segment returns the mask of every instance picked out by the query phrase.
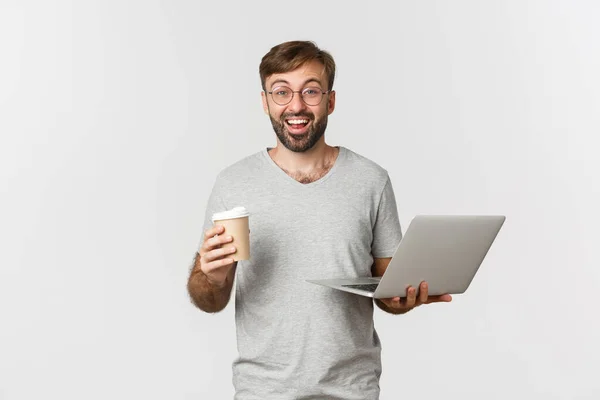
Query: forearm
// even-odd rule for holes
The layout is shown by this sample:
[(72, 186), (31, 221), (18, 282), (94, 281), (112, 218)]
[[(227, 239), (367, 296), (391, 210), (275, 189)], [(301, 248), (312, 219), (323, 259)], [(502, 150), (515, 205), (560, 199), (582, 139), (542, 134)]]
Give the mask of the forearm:
[(374, 299), (376, 305), (382, 310), (386, 312), (391, 314), (398, 315), (407, 313), (411, 309), (393, 309), (389, 307), (379, 299)]
[(228, 303), (231, 295), (235, 274), (236, 265), (233, 266), (227, 275), (226, 280), (223, 286), (218, 286), (211, 283), (200, 268), (200, 257), (197, 255), (195, 263), (190, 275), (187, 286), (188, 292), (194, 305), (203, 311), (211, 313), (215, 313), (224, 309)]

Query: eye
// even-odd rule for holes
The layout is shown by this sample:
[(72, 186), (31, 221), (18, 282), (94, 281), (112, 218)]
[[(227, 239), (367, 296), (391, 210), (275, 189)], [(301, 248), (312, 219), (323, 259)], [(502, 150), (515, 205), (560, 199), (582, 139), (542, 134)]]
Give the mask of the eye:
[(321, 97), (322, 95), (322, 91), (320, 88), (316, 87), (308, 87), (303, 90), (302, 93), (303, 98), (311, 99), (317, 99)]
[(272, 91), (273, 95), (280, 97), (286, 97), (290, 95), (291, 93), (291, 89), (288, 89), (290, 88), (283, 86), (285, 87), (274, 87)]

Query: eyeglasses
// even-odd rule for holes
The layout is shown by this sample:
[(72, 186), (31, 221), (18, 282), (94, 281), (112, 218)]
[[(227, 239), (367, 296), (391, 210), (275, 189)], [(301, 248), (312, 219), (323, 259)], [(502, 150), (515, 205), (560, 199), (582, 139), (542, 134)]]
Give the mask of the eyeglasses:
[(281, 87), (276, 87), (271, 91), (266, 93), (270, 94), (274, 102), (279, 105), (285, 105), (289, 104), (292, 100), (295, 93), (300, 93), (301, 97), (305, 104), (312, 106), (316, 106), (321, 102), (324, 95), (330, 93), (330, 91), (323, 91), (317, 87), (309, 87), (305, 88), (300, 91), (294, 91), (288, 87), (283, 86)]

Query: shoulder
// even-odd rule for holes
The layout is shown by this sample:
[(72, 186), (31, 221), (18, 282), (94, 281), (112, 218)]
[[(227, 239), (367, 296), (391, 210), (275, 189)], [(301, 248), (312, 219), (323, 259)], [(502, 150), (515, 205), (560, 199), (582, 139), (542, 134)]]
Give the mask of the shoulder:
[(359, 176), (371, 182), (377, 182), (384, 185), (389, 179), (388, 171), (382, 166), (376, 162), (346, 147), (339, 147), (345, 152), (345, 166), (351, 170), (353, 175), (357, 177)]
[(236, 182), (246, 180), (252, 176), (256, 176), (256, 172), (265, 166), (264, 150), (262, 150), (245, 157), (230, 165), (222, 169), (217, 176), (217, 181)]

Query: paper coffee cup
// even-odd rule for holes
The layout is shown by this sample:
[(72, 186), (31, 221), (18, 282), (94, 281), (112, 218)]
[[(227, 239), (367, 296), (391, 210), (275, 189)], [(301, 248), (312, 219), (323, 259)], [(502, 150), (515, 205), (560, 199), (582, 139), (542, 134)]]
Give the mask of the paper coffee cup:
[(232, 242), (225, 244), (225, 246), (232, 245), (236, 247), (236, 252), (229, 256), (236, 261), (247, 260), (250, 258), (249, 225), (249, 213), (245, 207), (236, 207), (230, 210), (216, 213), (212, 215), (212, 220), (215, 225), (222, 225), (225, 229), (223, 235), (228, 235), (232, 236), (233, 240)]

